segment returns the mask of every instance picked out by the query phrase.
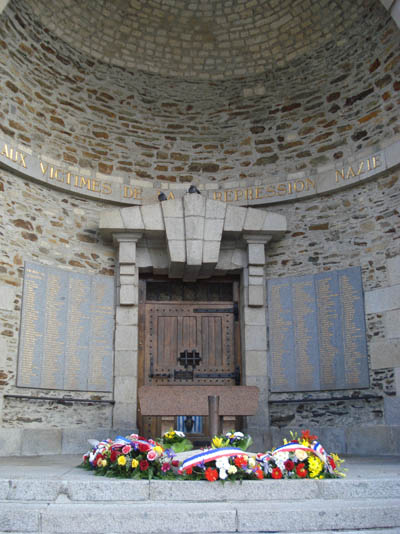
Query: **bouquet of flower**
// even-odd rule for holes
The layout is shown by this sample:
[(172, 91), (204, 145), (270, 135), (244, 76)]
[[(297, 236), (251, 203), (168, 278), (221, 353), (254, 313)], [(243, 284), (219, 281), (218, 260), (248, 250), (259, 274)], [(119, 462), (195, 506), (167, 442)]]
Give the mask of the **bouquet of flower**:
[(214, 436), (211, 443), (212, 448), (218, 448), (230, 446), (236, 447), (244, 451), (246, 451), (253, 441), (250, 435), (246, 435), (241, 432), (235, 431), (231, 431), (222, 436)]
[(178, 473), (188, 479), (195, 480), (200, 480), (204, 479), (211, 482), (218, 480), (224, 481), (229, 480), (260, 479), (264, 478), (264, 472), (256, 460), (254, 455), (247, 454), (240, 449), (233, 447), (220, 447), (200, 451), (196, 454), (190, 457), (185, 459), (182, 463)]
[(83, 456), (83, 461), (80, 467), (92, 470), (94, 470), (96, 475), (101, 475), (110, 477), (131, 478), (137, 479), (144, 478), (148, 479), (155, 478), (174, 478), (175, 476), (172, 471), (172, 467), (178, 467), (178, 461), (174, 459), (175, 455), (174, 451), (165, 449), (155, 441), (150, 439), (148, 440), (135, 434), (126, 437), (118, 436), (114, 441), (110, 439), (101, 442), (91, 441), (93, 446), (91, 450)]
[(336, 478), (346, 476), (340, 469), (340, 467), (344, 460), (335, 454), (328, 455), (318, 440), (317, 436), (310, 434), (309, 430), (303, 430), (300, 437), (295, 434), (291, 433), (291, 441), (284, 439), (284, 445), (264, 454), (257, 454), (256, 459), (262, 467), (266, 477), (275, 479), (288, 478), (317, 478), (321, 479), (326, 478)]
[(338, 478), (345, 475), (340, 469), (342, 461), (337, 454), (328, 455), (316, 437), (307, 430), (302, 431), (300, 437), (292, 433), (290, 442), (285, 439), (283, 445), (269, 452), (256, 454), (245, 452), (252, 441), (251, 437), (240, 432), (230, 432), (223, 436), (214, 436), (210, 448), (189, 452), (193, 446), (183, 433), (171, 429), (163, 435), (159, 443), (151, 439), (146, 439), (135, 434), (125, 437), (118, 436), (115, 440), (91, 441), (92, 449), (84, 455), (81, 467), (94, 470), (98, 475), (128, 478), (185, 478), (191, 480), (205, 480), (212, 481), (264, 479)]
[(176, 453), (192, 450), (193, 449), (193, 445), (191, 441), (187, 439), (184, 433), (180, 431), (174, 430), (172, 428), (167, 432), (165, 432), (160, 440), (161, 445), (165, 448), (170, 448)]

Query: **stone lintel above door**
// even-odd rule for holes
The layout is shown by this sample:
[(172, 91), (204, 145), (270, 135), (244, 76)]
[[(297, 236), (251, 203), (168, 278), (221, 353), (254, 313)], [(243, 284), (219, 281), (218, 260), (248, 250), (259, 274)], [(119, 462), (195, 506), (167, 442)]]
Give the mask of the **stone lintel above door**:
[[(168, 252), (163, 261), (165, 272), (172, 278), (182, 278), (187, 281), (195, 281), (200, 278), (206, 278), (234, 268), (235, 261), (227, 262), (220, 250), (235, 249), (247, 249), (250, 255), (257, 250), (257, 245), (265, 244), (271, 239), (277, 239), (283, 235), (287, 228), (286, 217), (267, 210), (234, 206), (207, 198), (201, 195), (187, 193), (182, 198), (164, 201), (157, 204), (109, 209), (101, 212), (99, 229), (104, 239), (111, 240), (116, 235), (138, 233), (142, 235), (142, 239), (150, 249), (158, 246), (163, 241)], [(244, 267), (240, 259), (237, 268)], [(245, 264), (254, 264), (251, 260)]]

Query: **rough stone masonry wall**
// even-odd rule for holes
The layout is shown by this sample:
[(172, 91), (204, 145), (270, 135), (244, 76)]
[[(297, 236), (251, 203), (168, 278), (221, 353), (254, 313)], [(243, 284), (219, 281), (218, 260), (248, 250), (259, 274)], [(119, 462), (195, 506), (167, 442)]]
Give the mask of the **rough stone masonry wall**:
[[(23, 276), (23, 261), (27, 259), (83, 272), (114, 275), (114, 248), (103, 246), (97, 235), (99, 211), (104, 207), (101, 203), (74, 198), (28, 182), (0, 170), (0, 302), (0, 388), (2, 394), (21, 394), (59, 397), (59, 391), (16, 388), (17, 351)], [(362, 267), (364, 290), (368, 292), (389, 286), (388, 261), (400, 256), (399, 225), (400, 185), (400, 168), (364, 185), (321, 197), (318, 201), (308, 200), (274, 206), (273, 211), (279, 211), (287, 217), (289, 230), (283, 240), (267, 245), (266, 279), (281, 276), (300, 275), (357, 265)], [(370, 390), (346, 391), (338, 394), (354, 395), (354, 401), (346, 401), (271, 405), (272, 424), (278, 426), (298, 426), (305, 425), (341, 426), (384, 423), (384, 400), (399, 394), (394, 385), (393, 368), (371, 370), (371, 386)], [(111, 423), (111, 408), (106, 405), (80, 405), (66, 406), (46, 401), (30, 402), (5, 398), (3, 402), (3, 416), (0, 427), (54, 427), (59, 428), (77, 426), (88, 428), (109, 427)], [(369, 346), (378, 340), (386, 340), (387, 334), (382, 313), (367, 314), (367, 327)], [(302, 399), (308, 395), (303, 393), (281, 394), (271, 394), (271, 400)], [(109, 399), (111, 395), (100, 395), (94, 392), (80, 393), (74, 392), (74, 396)], [(382, 400), (356, 400), (366, 394), (383, 396)], [(310, 397), (330, 397), (332, 392), (313, 392)]]
[(213, 82), (169, 78), (138, 72), (133, 73), (97, 62), (77, 52), (36, 23), (22, 1), (16, 0), (9, 3), (0, 20), (0, 134), (52, 162), (108, 176), (110, 180), (129, 182), (136, 179), (146, 186), (186, 187), (186, 182), (201, 183), (212, 189), (233, 178), (244, 185), (260, 180), (279, 181), (279, 174), (302, 172), (315, 174), (325, 166), (374, 147), (387, 145), (400, 136), (399, 110), (400, 70), (400, 33), (389, 14), (380, 3), (371, 1), (366, 15), (350, 28), (336, 27), (334, 40), (280, 68), (256, 76)]
[(114, 248), (103, 246), (97, 234), (99, 211), (103, 207), (101, 203), (75, 198), (23, 180), (0, 169), (0, 427), (67, 427), (82, 426), (88, 428), (111, 427), (111, 406), (107, 404), (73, 404), (69, 406), (49, 401), (34, 401), (4, 398), (1, 404), (3, 395), (8, 394), (59, 397), (69, 394), (74, 397), (90, 399), (110, 399), (112, 395), (95, 392), (74, 392), (25, 388), (15, 388), (24, 260), (30, 260), (52, 266), (90, 274), (114, 275)]
[[(361, 266), (364, 292), (368, 293), (378, 289), (390, 287), (392, 283), (388, 267), (389, 262), (400, 258), (400, 168), (360, 187), (345, 190), (339, 193), (321, 196), (318, 200), (306, 200), (291, 204), (274, 205), (272, 210), (286, 215), (289, 229), (285, 237), (279, 241), (268, 246), (266, 268), (266, 279), (294, 275), (298, 276), (354, 266)], [(368, 424), (384, 424), (389, 421), (385, 416), (385, 409), (389, 406), (384, 401), (400, 395), (400, 391), (396, 389), (393, 366), (373, 369), (377, 365), (370, 364), (375, 342), (389, 340), (394, 335), (398, 341), (400, 328), (393, 335), (387, 330), (384, 313), (369, 313), (366, 306), (366, 321), (370, 370), (370, 389), (304, 393), (271, 394), (270, 400), (300, 400), (296, 403), (271, 405), (271, 424), (277, 426), (344, 426)], [(327, 398), (341, 395), (354, 397), (352, 401), (322, 402), (309, 403), (300, 401), (307, 398)], [(356, 400), (364, 395), (378, 395), (383, 399)]]

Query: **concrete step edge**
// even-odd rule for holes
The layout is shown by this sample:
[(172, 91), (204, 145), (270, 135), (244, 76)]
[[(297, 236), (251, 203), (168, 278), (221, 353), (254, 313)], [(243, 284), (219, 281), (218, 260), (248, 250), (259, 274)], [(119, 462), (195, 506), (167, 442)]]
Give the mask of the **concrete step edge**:
[(400, 499), (389, 499), (383, 502), (379, 499), (353, 500), (350, 506), (347, 501), (328, 503), (323, 499), (318, 500), (274, 503), (265, 503), (265, 507), (257, 503), (176, 503), (172, 506), (168, 503), (141, 503), (133, 506), (128, 504), (69, 504), (9, 503), (1, 505), (0, 530), (12, 532), (40, 532), (44, 534), (104, 534), (104, 532), (123, 532), (127, 534), (140, 532), (155, 533), (178, 532), (182, 533), (287, 532), (301, 532), (335, 530), (356, 530), (400, 527)]
[(395, 498), (400, 495), (400, 478), (364, 479), (349, 480), (343, 479), (317, 480), (285, 480), (245, 481), (241, 483), (217, 483), (182, 481), (140, 481), (98, 478), (66, 480), (40, 479), (0, 479), (0, 501), (41, 501), (53, 503), (62, 498), (75, 502), (99, 501), (160, 502), (194, 501), (199, 502), (254, 501), (266, 501), (297, 500), (300, 494), (304, 499), (355, 499), (378, 498), (382, 499)]

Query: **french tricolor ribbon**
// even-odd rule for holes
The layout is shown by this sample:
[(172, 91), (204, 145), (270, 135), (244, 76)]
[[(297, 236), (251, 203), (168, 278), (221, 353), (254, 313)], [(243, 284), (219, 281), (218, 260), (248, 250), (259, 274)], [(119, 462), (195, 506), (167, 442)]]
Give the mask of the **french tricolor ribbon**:
[(248, 456), (248, 454), (241, 449), (233, 447), (222, 447), (224, 448), (211, 449), (203, 451), (188, 458), (184, 460), (178, 472), (181, 475), (186, 469), (191, 468), (203, 463), (207, 463), (224, 457), (228, 458), (238, 456)]
[(326, 465), (328, 462), (328, 456), (325, 450), (321, 444), (317, 441), (313, 441), (312, 443), (312, 447), (314, 451), (314, 452)]
[(324, 464), (328, 464), (328, 456), (325, 450), (322, 446), (318, 441), (313, 441), (311, 447), (308, 447), (304, 445), (300, 444), (296, 442), (291, 442), (276, 449), (272, 452), (272, 456), (279, 452), (293, 452), (300, 449), (301, 450), (315, 454)]
[(139, 445), (143, 444), (148, 445), (151, 449), (158, 445), (154, 442), (153, 442), (143, 439), (136, 438), (132, 439), (120, 436), (117, 436), (114, 441), (114, 446), (120, 446), (136, 444)]

